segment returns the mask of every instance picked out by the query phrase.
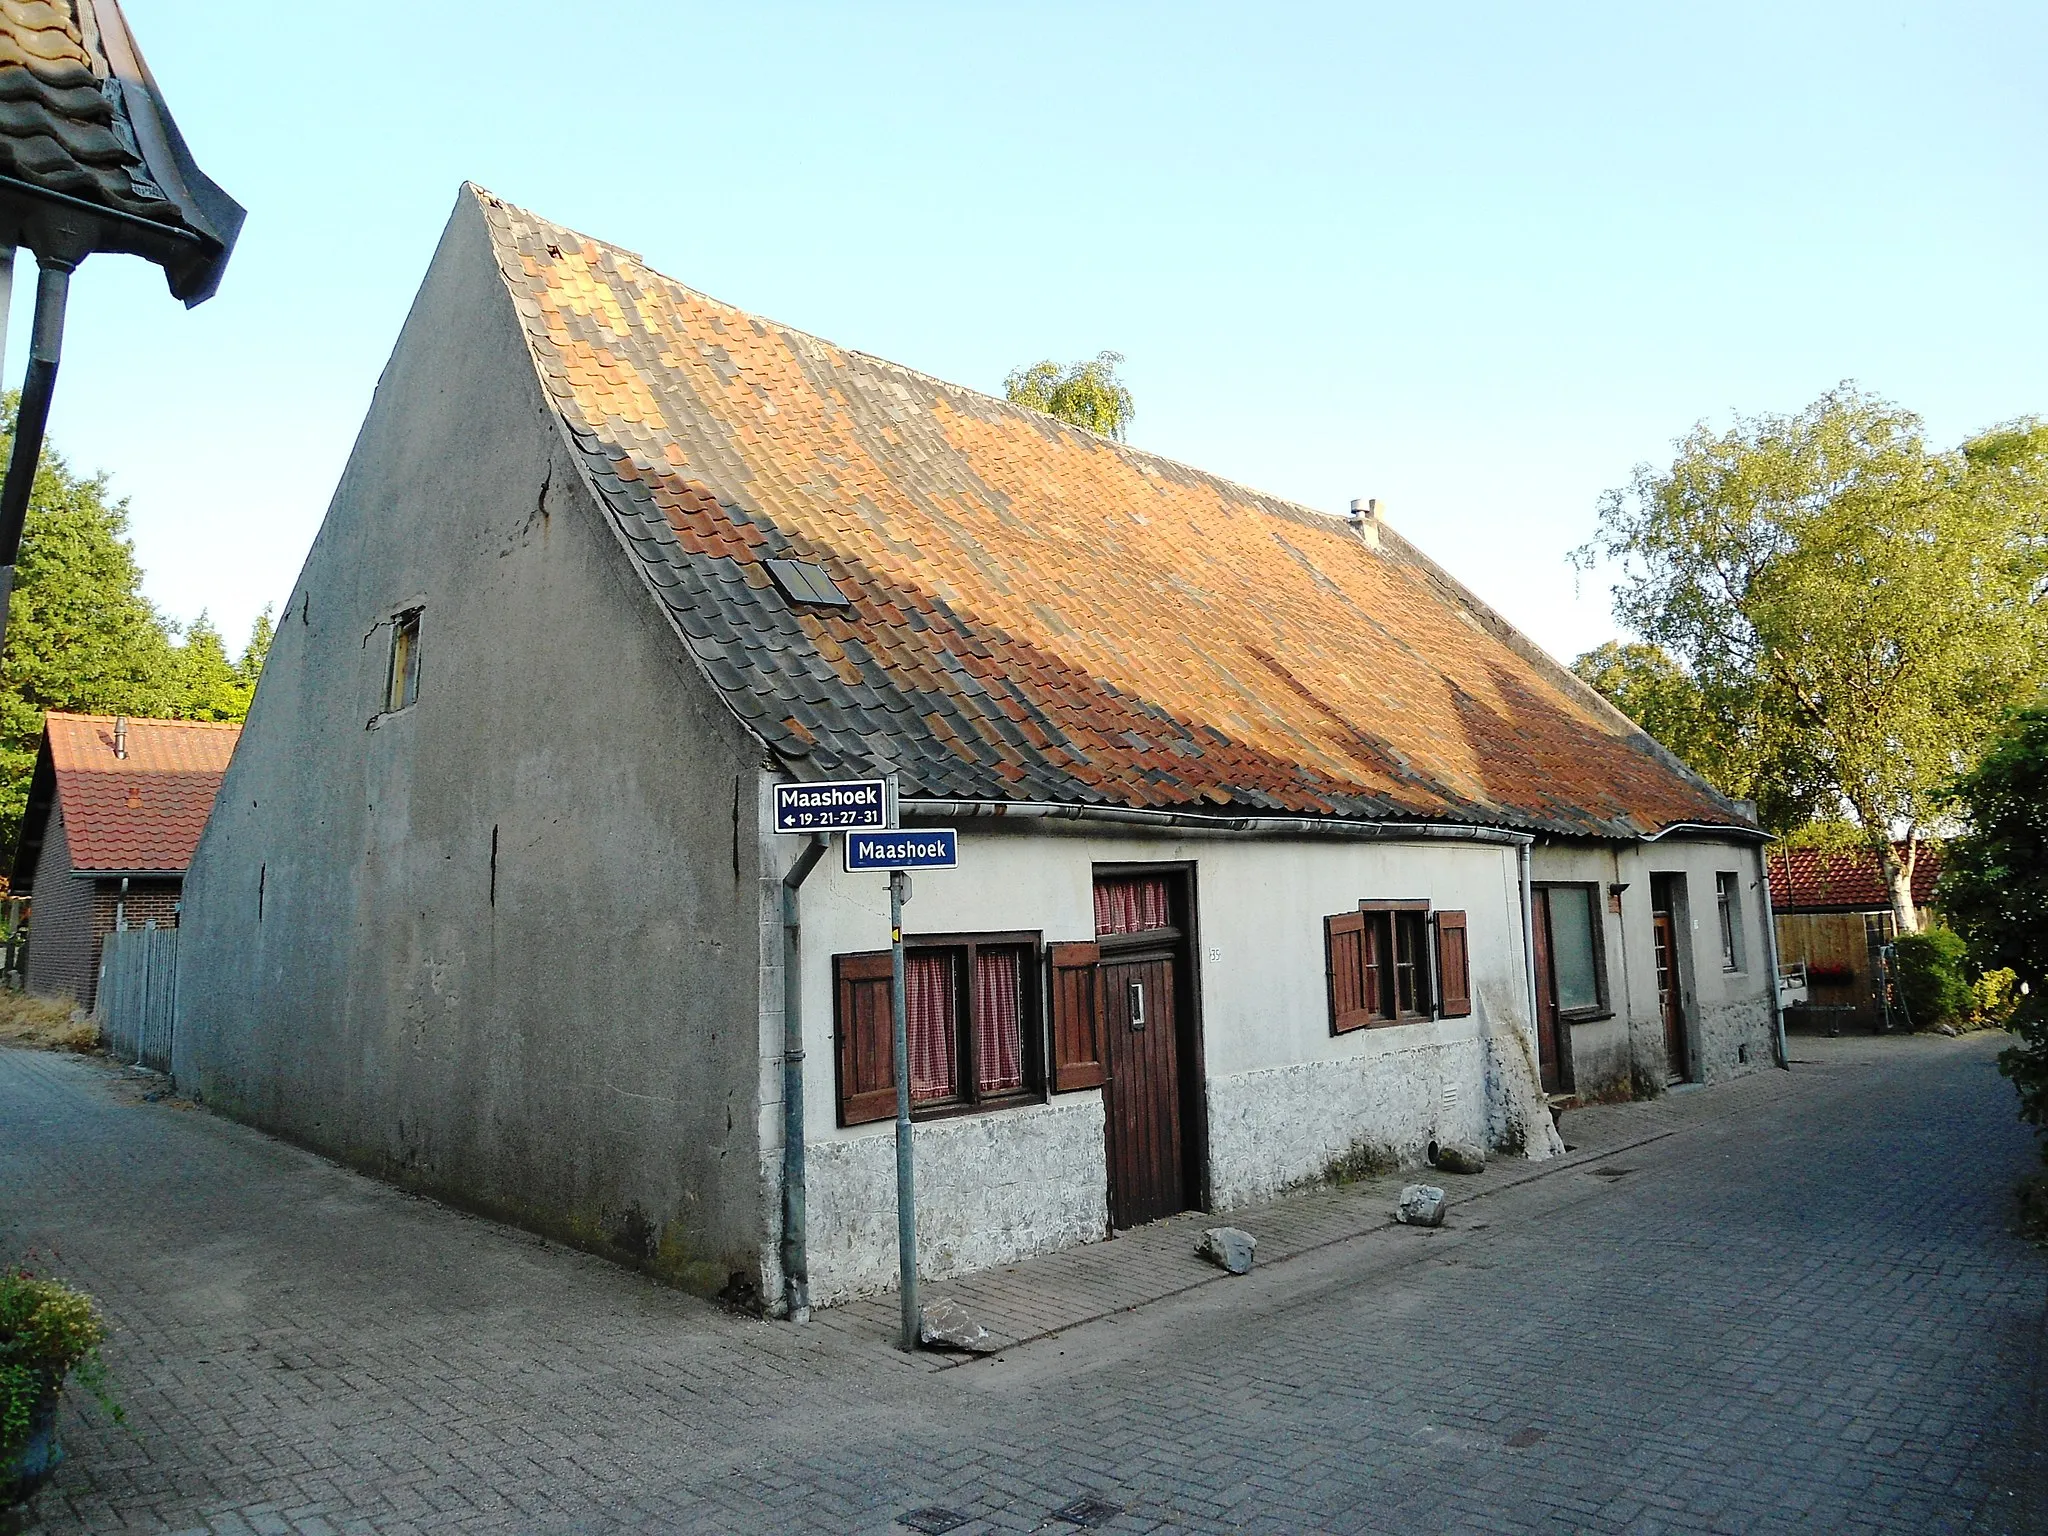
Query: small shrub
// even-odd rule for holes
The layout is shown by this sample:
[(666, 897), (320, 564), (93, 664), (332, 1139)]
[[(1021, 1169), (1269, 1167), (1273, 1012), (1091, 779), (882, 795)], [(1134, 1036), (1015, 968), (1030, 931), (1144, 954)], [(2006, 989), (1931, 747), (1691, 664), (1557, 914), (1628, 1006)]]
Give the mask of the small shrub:
[(1913, 1026), (1922, 1029), (1965, 1017), (1973, 1008), (1974, 996), (1964, 974), (1965, 941), (1957, 933), (1944, 929), (1931, 929), (1923, 933), (1900, 936), (1895, 942), (1894, 980)]
[(2017, 974), (2009, 967), (1986, 972), (1971, 983), (1972, 1007), (1969, 1021), (1974, 1027), (2003, 1029), (2009, 1027), (2021, 999)]
[(84, 1016), (72, 1001), (47, 998), (19, 991), (0, 989), (0, 1044), (42, 1049), (88, 1053), (99, 1048), (99, 1030), (96, 1023)]
[(36, 1404), (71, 1375), (119, 1422), (123, 1413), (107, 1394), (105, 1372), (97, 1350), (108, 1335), (105, 1322), (93, 1298), (58, 1279), (38, 1276), (19, 1266), (0, 1271), (0, 1453), (10, 1452), (28, 1437)]

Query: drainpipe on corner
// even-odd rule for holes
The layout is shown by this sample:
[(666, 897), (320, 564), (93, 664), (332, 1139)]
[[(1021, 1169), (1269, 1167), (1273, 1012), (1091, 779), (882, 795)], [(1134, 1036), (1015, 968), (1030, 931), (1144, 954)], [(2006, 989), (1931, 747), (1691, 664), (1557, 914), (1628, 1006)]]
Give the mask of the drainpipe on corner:
[(781, 1257), (788, 1319), (796, 1324), (809, 1321), (803, 1077), (804, 1045), (800, 960), (800, 888), (829, 845), (827, 837), (814, 835), (782, 879), (783, 1094), (784, 1126)]
[[(1540, 1012), (1533, 944), (1533, 909), (1532, 856), (1530, 843), (1524, 842), (1518, 846), (1518, 865), (1520, 881), (1527, 995), (1529, 1006), (1529, 1020), (1532, 1030), (1539, 1028)], [(1539, 1081), (1537, 1085), (1540, 1094), (1543, 1088)]]
[(1766, 844), (1758, 844), (1756, 850), (1769, 974), (1768, 979), (1770, 1004), (1774, 1026), (1777, 1067), (1789, 1070), (1790, 1064), (1783, 1005), (1779, 984), (1780, 959), (1775, 927), (1775, 909), (1770, 887)]

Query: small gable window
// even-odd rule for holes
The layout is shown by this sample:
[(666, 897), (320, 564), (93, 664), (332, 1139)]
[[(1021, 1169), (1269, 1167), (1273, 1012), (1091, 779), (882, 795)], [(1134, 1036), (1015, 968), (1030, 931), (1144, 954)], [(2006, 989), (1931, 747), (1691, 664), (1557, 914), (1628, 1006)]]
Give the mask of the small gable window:
[(822, 567), (812, 562), (788, 560), (768, 560), (766, 564), (771, 577), (782, 592), (793, 603), (809, 605), (840, 607), (850, 606), (850, 601), (837, 587)]
[(408, 707), (415, 702), (418, 694), (421, 609), (415, 608), (396, 615), (392, 621), (392, 635), (385, 712), (395, 712)]

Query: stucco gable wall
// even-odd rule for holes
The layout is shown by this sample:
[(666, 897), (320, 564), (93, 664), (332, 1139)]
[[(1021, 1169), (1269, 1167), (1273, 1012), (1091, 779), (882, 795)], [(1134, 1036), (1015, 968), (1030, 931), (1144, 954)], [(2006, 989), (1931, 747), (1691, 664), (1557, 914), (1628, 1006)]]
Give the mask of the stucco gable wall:
[[(288, 599), (252, 713), (187, 883), (176, 1061), (180, 1084), (235, 1113), (383, 1175), (712, 1289), (756, 1262), (758, 1234), (756, 842), (737, 810), (754, 803), (760, 756), (701, 679), (586, 486), (540, 391), (473, 198), (464, 192), (382, 381), (314, 548)], [(418, 703), (381, 716), (394, 613), (422, 608)]]

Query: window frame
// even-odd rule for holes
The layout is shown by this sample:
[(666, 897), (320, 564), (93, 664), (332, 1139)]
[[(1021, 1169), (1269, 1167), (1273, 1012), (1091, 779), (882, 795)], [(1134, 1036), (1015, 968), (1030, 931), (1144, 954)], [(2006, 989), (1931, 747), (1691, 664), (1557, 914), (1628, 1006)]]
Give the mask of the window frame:
[[(1599, 900), (1601, 890), (1599, 881), (1532, 880), (1531, 892), (1543, 892), (1544, 906), (1541, 921), (1550, 925), (1549, 892), (1561, 889), (1583, 891), (1587, 899), (1592, 962), (1597, 998), (1596, 1004), (1566, 1009), (1559, 1003), (1556, 1016), (1560, 1022), (1575, 1024), (1603, 1020), (1614, 1016), (1607, 959), (1605, 925), (1606, 905)], [(1552, 971), (1548, 981), (1554, 992), (1556, 985), (1556, 941), (1554, 925), (1548, 927), (1545, 937)]]
[(392, 630), (382, 715), (396, 714), (413, 706), (418, 700), (420, 681), (420, 638), (424, 605), (417, 605), (395, 612), (389, 620)]
[[(945, 1119), (1048, 1101), (1045, 1040), (1044, 945), (1040, 931), (997, 931), (987, 932), (903, 935), (905, 966), (914, 955), (948, 951), (958, 957), (955, 964), (954, 1094), (940, 1099), (912, 1100), (911, 1119), (916, 1122)], [(979, 1038), (973, 1026), (974, 955), (978, 950), (1015, 950), (1018, 955), (1020, 1058), (1024, 1081), (1015, 1089), (984, 1095), (979, 1084)], [(835, 1063), (841, 1058), (843, 1030), (847, 1028), (836, 986), (833, 1023)], [(835, 1083), (835, 1109), (840, 1126), (847, 1127), (845, 1084)], [(841, 961), (854, 956), (834, 956), (835, 978)]]
[(1741, 895), (1741, 877), (1739, 872), (1715, 871), (1718, 920), (1722, 953), (1722, 970), (1724, 974), (1745, 974), (1748, 970), (1746, 950), (1742, 928)]
[[(1369, 1029), (1396, 1027), (1431, 1021), (1445, 1016), (1439, 1011), (1440, 991), (1431, 919), (1432, 907), (1427, 900), (1408, 899), (1390, 900), (1362, 899), (1353, 910), (1360, 916), (1360, 997), (1363, 1004), (1363, 1021), (1344, 1025), (1333, 1014), (1329, 1025), (1333, 1036)], [(1405, 966), (1412, 973), (1415, 1008), (1402, 1009), (1400, 995), (1403, 932), (1410, 934), (1417, 949)], [(1325, 917), (1326, 973), (1334, 963), (1331, 918)]]

